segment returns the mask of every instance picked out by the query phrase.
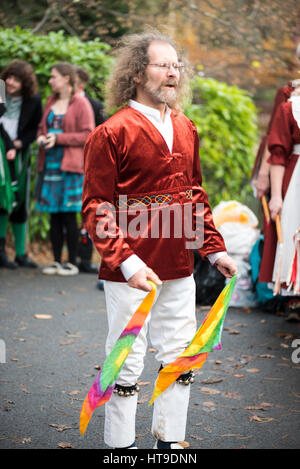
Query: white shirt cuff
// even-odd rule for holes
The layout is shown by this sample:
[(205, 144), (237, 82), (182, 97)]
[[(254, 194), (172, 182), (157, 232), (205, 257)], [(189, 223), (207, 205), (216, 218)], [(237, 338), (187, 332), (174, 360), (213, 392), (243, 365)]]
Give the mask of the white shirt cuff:
[(146, 265), (137, 255), (133, 254), (120, 264), (120, 268), (123, 275), (127, 282), (138, 270), (139, 270), (144, 267), (146, 267)]
[(223, 252), (218, 252), (210, 254), (207, 255), (207, 257), (209, 261), (213, 266), (219, 258), (227, 254), (227, 252), (225, 251)]

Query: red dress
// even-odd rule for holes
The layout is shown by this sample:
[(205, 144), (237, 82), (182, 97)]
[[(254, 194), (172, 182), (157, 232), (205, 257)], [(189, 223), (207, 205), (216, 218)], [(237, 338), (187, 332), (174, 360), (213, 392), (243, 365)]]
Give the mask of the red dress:
[(251, 180), (256, 179), (258, 172), (260, 168), (261, 162), (266, 145), (268, 145), (268, 136), (272, 127), (272, 126), (276, 112), (279, 106), (282, 102), (286, 102), (290, 97), (293, 90), (292, 83), (288, 83), (290, 84), (283, 86), (279, 88), (276, 94), (268, 126), (266, 135), (262, 139), (258, 149), (255, 162), (252, 173)]
[[(140, 112), (130, 107), (125, 107), (114, 115), (90, 134), (85, 147), (85, 174), (82, 211), (85, 225), (102, 259), (99, 278), (114, 281), (125, 281), (120, 269), (119, 265), (134, 253), (138, 256), (163, 280), (175, 279), (191, 275), (193, 271), (193, 250), (186, 248), (186, 235), (178, 236), (171, 227), (170, 237), (161, 236), (161, 232), (156, 236), (131, 236), (120, 229), (120, 218), (130, 206), (138, 207), (145, 213), (160, 214), (157, 207), (178, 206), (182, 208), (186, 205), (193, 207), (193, 214), (195, 219), (195, 204), (203, 203), (203, 211), (196, 213), (204, 221), (204, 240), (199, 252), (203, 258), (209, 254), (226, 250), (223, 239), (215, 227), (206, 193), (201, 186), (201, 176), (199, 156), (199, 142), (196, 127), (183, 113), (171, 113), (173, 128), (173, 148), (171, 154), (163, 137), (153, 124)], [(116, 217), (112, 216), (112, 224), (115, 228), (114, 237), (101, 237), (104, 229), (101, 223), (102, 209), (105, 205), (109, 208), (116, 208)], [(120, 206), (120, 196), (126, 196), (127, 207)], [(150, 233), (150, 224), (144, 230)], [(156, 208), (150, 212), (154, 201)], [(132, 221), (132, 216), (128, 216), (128, 221)]]
[[(298, 124), (294, 117), (292, 109), (291, 101), (283, 103), (279, 106), (275, 115), (269, 137), (269, 150), (271, 154), (268, 163), (276, 165), (281, 165), (285, 166), (285, 170), (282, 188), (283, 203), (285, 202), (285, 198), (296, 166), (299, 158), (298, 149), (295, 153), (295, 145), (300, 144), (300, 129)], [(271, 282), (272, 278), (277, 242), (277, 237), (275, 223), (271, 222), (265, 235), (265, 240), (260, 272), (259, 281), (264, 282)], [(292, 209), (294, 214), (298, 214), (299, 210), (299, 200), (294, 200)], [(292, 242), (292, 239), (283, 239), (284, 242)], [(284, 259), (285, 262), (290, 262), (290, 259)], [(293, 221), (293, 215), (289, 220)], [(282, 238), (287, 238), (287, 234), (286, 236)]]

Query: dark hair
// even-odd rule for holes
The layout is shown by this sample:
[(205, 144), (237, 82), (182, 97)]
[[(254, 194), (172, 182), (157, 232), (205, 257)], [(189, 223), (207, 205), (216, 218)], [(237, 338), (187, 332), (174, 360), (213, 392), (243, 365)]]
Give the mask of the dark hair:
[(76, 74), (74, 66), (71, 63), (67, 62), (60, 62), (50, 68), (55, 69), (63, 76), (69, 76), (70, 81), (70, 85), (72, 88), (72, 96), (75, 92), (76, 80)]
[(79, 78), (81, 82), (86, 83), (88, 83), (90, 76), (88, 72), (80, 66), (76, 65), (74, 65), (74, 67), (75, 71)]
[(37, 79), (32, 66), (28, 62), (20, 60), (15, 61), (11, 62), (6, 66), (2, 72), (1, 77), (4, 81), (10, 76), (13, 76), (19, 79), (22, 83), (21, 94), (25, 99), (31, 97), (37, 93), (38, 87), (37, 83)]

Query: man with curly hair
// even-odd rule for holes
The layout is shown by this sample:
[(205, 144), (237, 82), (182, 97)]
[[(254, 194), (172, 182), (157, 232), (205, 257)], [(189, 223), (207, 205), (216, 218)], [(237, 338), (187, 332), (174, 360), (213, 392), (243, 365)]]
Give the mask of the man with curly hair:
[[(28, 186), (30, 178), (30, 157), (29, 148), (31, 143), (35, 140), (38, 126), (42, 115), (42, 106), (41, 99), (37, 92), (37, 80), (33, 68), (28, 62), (17, 60), (8, 64), (3, 71), (1, 77), (5, 81), (6, 93), (6, 101), (3, 114), (0, 120), (2, 127), (6, 133), (6, 140), (10, 149), (10, 158), (9, 162), (11, 179), (14, 186), (15, 201), (10, 214), (0, 201), (0, 266), (13, 269), (19, 266), (33, 268), (38, 267), (29, 257), (26, 252), (26, 230), (28, 195)], [(8, 221), (11, 221), (15, 242), (16, 255), (14, 263), (7, 256), (5, 250), (5, 244)]]
[[(148, 320), (140, 332), (127, 358), (118, 378), (115, 392), (106, 404), (104, 440), (112, 448), (135, 448), (135, 422), (137, 402), (136, 384), (142, 372), (147, 345), (147, 330), (156, 353), (155, 358), (162, 367), (172, 362), (187, 346), (196, 331), (195, 304), (195, 285), (193, 277), (193, 249), (187, 247), (187, 233), (179, 234), (182, 222), (178, 220), (188, 205), (193, 211), (193, 224), (201, 219), (204, 227), (198, 249), (203, 258), (208, 258), (227, 278), (236, 273), (236, 264), (227, 254), (222, 237), (215, 228), (206, 194), (201, 185), (198, 135), (195, 125), (180, 111), (181, 103), (189, 91), (187, 67), (169, 38), (155, 31), (127, 36), (118, 52), (115, 68), (108, 86), (108, 103), (111, 108), (122, 108), (89, 135), (85, 150), (85, 176), (82, 213), (89, 233), (101, 256), (100, 278), (104, 279), (104, 285), (109, 328), (106, 346), (107, 355), (133, 313), (151, 288), (148, 279), (157, 284), (157, 294)], [(156, 440), (154, 447), (160, 449), (180, 449), (185, 435), (191, 376), (182, 376), (154, 401), (152, 433)], [(158, 220), (173, 209), (173, 225), (158, 227)], [(133, 216), (132, 208), (139, 211), (139, 222)], [(120, 223), (128, 214), (128, 224)], [(149, 215), (151, 221), (148, 225), (144, 223)]]

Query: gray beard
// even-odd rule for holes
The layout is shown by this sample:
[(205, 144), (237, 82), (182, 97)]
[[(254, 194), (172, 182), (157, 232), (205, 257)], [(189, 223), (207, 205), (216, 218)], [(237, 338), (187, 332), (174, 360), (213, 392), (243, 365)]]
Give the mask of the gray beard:
[(169, 89), (164, 88), (160, 88), (156, 90), (154, 90), (146, 85), (145, 83), (144, 88), (150, 96), (156, 100), (157, 102), (167, 104), (170, 108), (174, 107), (177, 102), (177, 92), (175, 88)]

